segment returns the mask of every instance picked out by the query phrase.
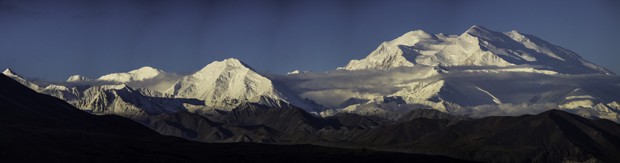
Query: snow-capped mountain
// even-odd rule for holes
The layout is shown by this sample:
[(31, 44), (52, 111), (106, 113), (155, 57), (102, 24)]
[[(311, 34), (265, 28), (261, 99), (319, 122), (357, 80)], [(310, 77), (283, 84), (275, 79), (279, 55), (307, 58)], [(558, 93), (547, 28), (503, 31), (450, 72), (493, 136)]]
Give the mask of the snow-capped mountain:
[(97, 80), (122, 83), (126, 83), (134, 81), (142, 81), (155, 78), (157, 76), (165, 74), (165, 72), (148, 66), (143, 67), (126, 73), (114, 73), (102, 76)]
[(259, 74), (246, 64), (236, 59), (231, 58), (221, 61), (216, 61), (207, 65), (202, 69), (190, 75), (184, 77), (179, 80), (170, 88), (165, 92), (179, 98), (192, 98), (204, 100), (206, 106), (224, 110), (229, 110), (241, 104), (250, 102), (263, 104), (268, 106), (279, 107), (285, 103), (296, 105), (306, 109), (310, 112), (316, 112), (321, 110), (316, 110), (295, 95), (281, 90), (269, 79)]
[[(322, 112), (321, 115), (328, 116), (344, 112), (366, 115), (376, 115), (388, 118), (397, 119), (404, 112), (419, 108), (430, 108), (455, 114), (466, 114), (472, 116), (535, 114), (541, 112), (540, 108), (553, 108), (566, 110), (588, 117), (604, 118), (620, 121), (620, 109), (616, 105), (620, 98), (620, 79), (612, 72), (588, 61), (571, 51), (544, 41), (534, 36), (520, 33), (514, 30), (507, 32), (496, 32), (480, 26), (473, 26), (460, 35), (429, 34), (417, 29), (391, 41), (384, 42), (374, 51), (362, 60), (353, 60), (339, 70), (318, 77), (306, 76), (288, 76), (294, 79), (290, 85), (299, 91), (301, 95), (333, 108), (340, 108)], [(339, 83), (325, 88), (323, 83)], [(320, 87), (307, 88), (316, 85)]]
[(81, 80), (87, 82), (81, 82), (84, 83), (101, 82), (111, 84), (125, 84), (132, 87), (137, 88), (142, 88), (157, 91), (163, 93), (175, 83), (182, 76), (175, 73), (171, 73), (148, 66), (144, 66), (144, 67), (126, 72), (115, 73), (104, 75), (95, 80)]
[(84, 76), (78, 75), (72, 75), (74, 76), (70, 76), (66, 81), (67, 82), (85, 82), (90, 81), (92, 80)]
[(478, 66), (501, 67), (507, 68), (512, 67), (528, 67), (532, 70), (543, 70), (556, 72), (564, 74), (587, 74), (591, 73), (614, 74), (609, 70), (585, 60), (573, 52), (530, 35), (520, 33), (514, 30), (505, 33), (492, 31), (484, 27), (475, 25), (470, 28), (460, 35), (451, 35), (439, 34), (431, 35), (420, 30), (409, 32), (400, 37), (382, 44), (367, 57), (361, 60), (353, 60), (344, 67), (338, 68), (349, 70), (375, 69), (388, 70), (397, 67), (411, 67), (417, 64), (432, 66), (452, 67), (457, 66)]

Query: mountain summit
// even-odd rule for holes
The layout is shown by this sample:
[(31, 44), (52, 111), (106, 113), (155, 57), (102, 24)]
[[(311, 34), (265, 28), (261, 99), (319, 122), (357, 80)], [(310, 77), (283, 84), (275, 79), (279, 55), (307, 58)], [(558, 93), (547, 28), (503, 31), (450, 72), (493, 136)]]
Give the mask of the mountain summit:
[(474, 25), (460, 35), (428, 34), (420, 30), (409, 32), (391, 41), (384, 42), (374, 51), (365, 58), (360, 60), (352, 60), (346, 66), (338, 69), (353, 70), (373, 69), (380, 70), (387, 70), (398, 67), (411, 67), (417, 64), (429, 66), (440, 66), (444, 67), (467, 66), (518, 67), (530, 67), (537, 70), (545, 70), (565, 74), (589, 74), (594, 73), (610, 75), (614, 73), (600, 66), (594, 64), (580, 57), (576, 53), (533, 36), (514, 31), (506, 32), (497, 32), (478, 25)]

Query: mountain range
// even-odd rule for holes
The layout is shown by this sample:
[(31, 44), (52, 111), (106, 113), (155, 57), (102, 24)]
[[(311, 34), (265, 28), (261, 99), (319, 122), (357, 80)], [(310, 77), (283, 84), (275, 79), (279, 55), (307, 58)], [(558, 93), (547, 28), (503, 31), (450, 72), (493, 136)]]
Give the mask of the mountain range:
[[(395, 162), (426, 161), (438, 162), (468, 162), (452, 158), (491, 162), (538, 162), (593, 161), (614, 162), (620, 160), (617, 155), (620, 144), (620, 125), (608, 120), (589, 120), (579, 116), (556, 110), (547, 111), (540, 114), (515, 117), (489, 117), (478, 119), (458, 117), (431, 109), (421, 109), (410, 112), (397, 121), (346, 113), (326, 118), (316, 117), (299, 108), (274, 108), (256, 104), (240, 106), (214, 122), (195, 114), (180, 112), (161, 119), (166, 123), (176, 123), (168, 120), (177, 118), (183, 123), (198, 125), (204, 129), (187, 136), (214, 138), (239, 135), (237, 142), (249, 141), (286, 144), (313, 144), (341, 148), (332, 148), (307, 145), (276, 145), (244, 143), (226, 143), (208, 144), (160, 135), (130, 120), (114, 115), (97, 116), (86, 113), (57, 98), (38, 93), (5, 76), (0, 75), (0, 82), (6, 89), (0, 90), (0, 108), (3, 113), (0, 117), (3, 162), (45, 161), (60, 162), (74, 161), (79, 162), (87, 161), (108, 162), (112, 161), (205, 162), (251, 161), (256, 162), (289, 161), (346, 161), (367, 162), (386, 161)], [(367, 149), (427, 154), (426, 155), (382, 152)]]
[(0, 92), (0, 133), (0, 146), (1, 162), (232, 162), (284, 162), (304, 160), (308, 162), (327, 161), (339, 161), (372, 162), (381, 161), (404, 162), (413, 160), (428, 161), (469, 162), (464, 160), (452, 159), (447, 157), (398, 153), (382, 152), (358, 149), (344, 149), (314, 146), (310, 145), (274, 145), (247, 143), (210, 144), (190, 141), (179, 138), (161, 135), (131, 120), (115, 115), (96, 116), (82, 111), (59, 99), (35, 92), (5, 76), (0, 74), (0, 84), (4, 85)]
[(620, 136), (618, 124), (620, 120), (620, 78), (610, 71), (586, 60), (576, 53), (533, 36), (516, 31), (498, 32), (476, 25), (459, 35), (429, 34), (421, 30), (411, 31), (393, 40), (384, 42), (364, 59), (352, 60), (344, 66), (325, 72), (294, 71), (285, 75), (260, 73), (241, 61), (233, 58), (213, 62), (190, 74), (171, 73), (148, 66), (126, 72), (108, 74), (95, 79), (77, 75), (71, 76), (66, 82), (51, 82), (31, 81), (9, 69), (3, 71), (4, 75), (35, 91), (61, 99), (79, 109), (95, 115), (115, 115), (131, 119), (160, 133), (203, 142), (252, 142), (286, 144), (311, 144), (325, 146), (354, 148), (359, 147), (378, 150), (439, 155), (475, 161), (530, 162), (589, 161), (587, 160), (618, 161)]

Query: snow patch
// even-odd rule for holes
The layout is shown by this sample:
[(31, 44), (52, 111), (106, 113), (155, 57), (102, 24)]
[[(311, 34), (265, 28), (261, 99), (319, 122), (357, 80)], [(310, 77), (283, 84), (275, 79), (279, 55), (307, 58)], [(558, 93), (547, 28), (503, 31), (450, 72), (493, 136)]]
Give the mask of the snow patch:
[(479, 87), (476, 87), (476, 89), (490, 96), (496, 104), (502, 104), (501, 100), (500, 100), (492, 94), (489, 92)]

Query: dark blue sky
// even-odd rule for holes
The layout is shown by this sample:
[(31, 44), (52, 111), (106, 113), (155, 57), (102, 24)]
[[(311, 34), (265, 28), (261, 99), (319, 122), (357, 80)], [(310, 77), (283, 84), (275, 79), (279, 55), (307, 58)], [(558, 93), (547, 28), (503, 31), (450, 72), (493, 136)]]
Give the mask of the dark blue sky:
[(240, 59), (259, 71), (267, 73), (284, 73), (295, 69), (317, 71), (331, 70), (346, 64), (349, 60), (363, 58), (385, 40), (390, 40), (414, 29), (422, 29), (430, 33), (460, 34), (472, 25), (477, 24), (498, 31), (519, 30), (572, 50), (591, 61), (620, 74), (620, 3), (614, 0), (549, 1), (535, 0), (518, 0), (512, 1), (484, 0), (370, 1), (309, 0), (305, 1), (261, 1), (257, 0), (239, 1), (230, 0), (214, 1), (138, 0), (43, 0), (39, 1), (21, 0), (0, 0), (0, 66), (11, 68), (27, 77), (58, 81), (65, 80), (69, 75), (80, 74), (94, 78), (107, 73), (127, 71), (147, 65), (168, 71), (185, 73), (195, 71), (213, 61), (232, 57)]

